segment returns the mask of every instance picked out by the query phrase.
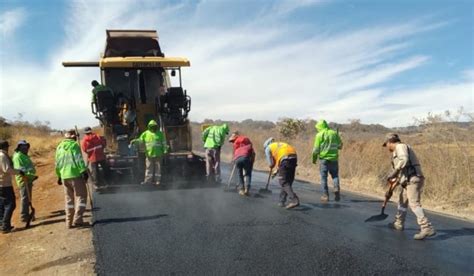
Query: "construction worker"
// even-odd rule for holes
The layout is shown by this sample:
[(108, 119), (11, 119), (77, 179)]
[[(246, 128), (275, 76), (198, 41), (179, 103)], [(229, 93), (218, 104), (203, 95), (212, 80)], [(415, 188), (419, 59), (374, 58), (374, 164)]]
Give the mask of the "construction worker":
[[(106, 181), (105, 181), (109, 176), (109, 169), (107, 165), (104, 151), (106, 146), (106, 140), (102, 137), (92, 132), (91, 127), (86, 127), (84, 130), (85, 135), (81, 143), (81, 148), (83, 152), (87, 154), (87, 163), (90, 173), (90, 179), (94, 189), (98, 189), (100, 187), (105, 185)], [(101, 177), (100, 168), (102, 169), (103, 173), (103, 177)]]
[(314, 145), (312, 155), (312, 163), (316, 165), (318, 158), (320, 161), (320, 172), (322, 192), (321, 201), (326, 202), (329, 200), (328, 183), (327, 184), (328, 176), (328, 172), (331, 176), (333, 181), (335, 197), (335, 201), (340, 201), (340, 188), (338, 170), (338, 160), (339, 150), (341, 150), (343, 145), (340, 137), (338, 133), (330, 128), (325, 120), (321, 120), (316, 123), (315, 127), (317, 131), (314, 141)]
[(0, 140), (0, 228), (2, 233), (6, 234), (11, 232), (14, 227), (11, 224), (11, 218), (16, 206), (15, 196), (12, 184), (12, 175), (18, 175), (25, 176), (25, 173), (21, 170), (14, 169), (12, 162), (8, 154), (9, 145), (8, 141)]
[(202, 135), (202, 139), (204, 143), (204, 147), (206, 151), (206, 176), (208, 181), (212, 181), (212, 175), (214, 175), (214, 179), (217, 183), (221, 182), (220, 159), (221, 148), (225, 141), (225, 137), (229, 134), (229, 126), (225, 123), (221, 125), (216, 125), (210, 126), (203, 131)]
[(87, 168), (82, 156), (80, 147), (76, 140), (77, 138), (75, 130), (70, 130), (65, 133), (65, 139), (61, 141), (56, 150), (55, 159), (55, 168), (58, 179), (57, 183), (64, 186), (66, 208), (66, 222), (67, 228), (80, 227), (89, 225), (89, 223), (83, 221), (83, 215), (86, 209), (87, 197), (87, 189), (86, 185), (88, 178)]
[[(295, 178), (295, 173), (297, 165), (297, 154), (295, 149), (289, 144), (282, 142), (276, 142), (274, 138), (268, 138), (264, 144), (264, 149), (266, 156), (267, 163), (268, 163), (271, 171), (276, 166), (278, 171), (273, 175), (278, 175), (278, 179), (281, 186), (281, 189), (279, 206), (289, 209), (296, 207), (300, 205), (299, 199), (292, 189), (292, 185)], [(288, 196), (289, 204), (285, 205)]]
[(98, 81), (94, 80), (91, 83), (92, 87), (93, 85), (92, 94), (92, 98), (91, 102), (93, 103), (97, 103), (97, 95), (104, 92), (109, 93), (112, 95), (113, 95), (113, 93), (111, 89), (104, 85), (98, 83)]
[(145, 145), (146, 153), (146, 159), (145, 180), (140, 184), (152, 184), (159, 185), (161, 178), (161, 164), (163, 155), (167, 153), (167, 144), (163, 132), (160, 131), (157, 122), (154, 120), (150, 120), (148, 124), (148, 129), (142, 133), (138, 139)]
[(249, 190), (250, 192), (252, 174), (253, 166), (255, 159), (255, 152), (253, 148), (252, 144), (249, 138), (243, 135), (241, 135), (236, 130), (231, 136), (228, 141), (233, 144), (233, 161), (235, 165), (238, 170), (239, 178), (240, 189), (239, 194), (248, 196), (250, 195)]
[(25, 176), (16, 175), (15, 179), (18, 187), (20, 191), (21, 203), (21, 221), (25, 222), (29, 221), (29, 210), (30, 202), (32, 199), (32, 189), (33, 181), (37, 179), (36, 172), (34, 165), (28, 154), (31, 145), (24, 140), (20, 140), (18, 143), (12, 158), (14, 168), (25, 172)]
[[(115, 96), (112, 90), (108, 87), (104, 85), (99, 84), (95, 79), (90, 83), (93, 87), (92, 92), (92, 98), (91, 102), (96, 105), (97, 112), (100, 112), (104, 116), (99, 118), (105, 125), (113, 125), (119, 122), (117, 109), (115, 105)], [(105, 119), (105, 121), (102, 120)]]
[(426, 216), (420, 202), (424, 183), (424, 176), (419, 161), (410, 145), (402, 143), (397, 133), (388, 133), (382, 146), (387, 148), (392, 154), (392, 170), (387, 176), (387, 181), (392, 183), (397, 182), (401, 187), (399, 197), (397, 214), (393, 223), (389, 223), (389, 227), (395, 230), (403, 231), (408, 205), (416, 216), (417, 222), (421, 228), (420, 232), (414, 235), (414, 240), (422, 240), (427, 237), (437, 234)]

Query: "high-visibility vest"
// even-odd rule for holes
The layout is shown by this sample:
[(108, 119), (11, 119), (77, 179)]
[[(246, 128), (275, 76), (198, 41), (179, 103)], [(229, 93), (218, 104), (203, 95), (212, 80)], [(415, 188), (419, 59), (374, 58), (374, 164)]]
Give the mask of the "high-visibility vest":
[(297, 154), (295, 148), (290, 145), (286, 143), (282, 142), (274, 142), (269, 145), (270, 151), (272, 155), (272, 156), (275, 160), (277, 167), (279, 166), (281, 161), (286, 157)]

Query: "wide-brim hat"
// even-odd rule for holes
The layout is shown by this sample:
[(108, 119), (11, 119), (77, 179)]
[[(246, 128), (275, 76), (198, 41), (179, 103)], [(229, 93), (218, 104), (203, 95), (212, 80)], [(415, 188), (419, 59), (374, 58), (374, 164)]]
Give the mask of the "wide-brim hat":
[(30, 147), (30, 144), (25, 140), (21, 140), (19, 141), (18, 141), (16, 149), (17, 151), (21, 146), (25, 146)]

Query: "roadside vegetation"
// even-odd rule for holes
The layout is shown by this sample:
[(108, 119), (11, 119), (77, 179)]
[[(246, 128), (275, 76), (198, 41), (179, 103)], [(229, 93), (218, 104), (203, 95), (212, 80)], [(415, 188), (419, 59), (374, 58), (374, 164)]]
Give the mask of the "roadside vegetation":
[[(331, 128), (338, 130), (345, 144), (340, 154), (340, 175), (342, 179), (342, 189), (367, 194), (382, 196), (385, 190), (384, 179), (390, 168), (390, 154), (382, 145), (385, 134), (389, 132), (396, 132), (400, 134), (402, 141), (413, 146), (420, 160), (426, 178), (424, 194), (422, 201), (426, 207), (433, 210), (463, 216), (474, 220), (474, 186), (473, 182), (474, 152), (474, 127), (473, 116), (460, 109), (454, 113), (447, 111), (443, 114), (429, 114), (424, 118), (414, 119), (414, 126), (409, 127), (390, 129), (380, 125), (372, 125), (362, 124), (360, 120), (354, 119), (345, 124), (330, 123)], [(248, 135), (256, 147), (257, 157), (255, 167), (261, 170), (268, 170), (264, 157), (263, 142), (269, 137), (288, 142), (296, 147), (299, 159), (297, 173), (299, 179), (320, 183), (319, 166), (311, 164), (311, 155), (315, 130), (314, 126), (316, 121), (311, 119), (303, 120), (288, 118), (282, 118), (276, 122), (247, 120), (240, 122), (228, 122), (232, 131), (238, 130), (243, 134)], [(192, 124), (195, 149), (199, 151), (204, 151), (200, 139), (200, 124)], [(229, 162), (231, 157), (230, 146), (225, 146), (223, 150), (223, 159)], [(224, 123), (221, 121), (206, 120), (202, 123)]]

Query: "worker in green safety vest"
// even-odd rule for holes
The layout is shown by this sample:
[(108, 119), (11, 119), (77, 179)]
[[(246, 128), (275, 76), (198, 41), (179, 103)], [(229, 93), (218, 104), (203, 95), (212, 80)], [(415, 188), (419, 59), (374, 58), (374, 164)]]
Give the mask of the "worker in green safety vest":
[(33, 181), (37, 179), (35, 167), (31, 159), (28, 154), (31, 145), (24, 140), (20, 140), (18, 143), (12, 158), (13, 166), (16, 169), (21, 170), (25, 172), (25, 176), (18, 175), (14, 176), (18, 187), (20, 191), (21, 203), (21, 221), (26, 223), (29, 219), (29, 206), (32, 199), (32, 189)]
[(160, 185), (161, 177), (161, 167), (162, 159), (163, 155), (168, 152), (167, 145), (163, 132), (159, 130), (158, 123), (154, 120), (150, 120), (147, 126), (148, 129), (141, 134), (138, 139), (141, 143), (145, 145), (146, 161), (145, 178), (142, 184), (149, 184)]

